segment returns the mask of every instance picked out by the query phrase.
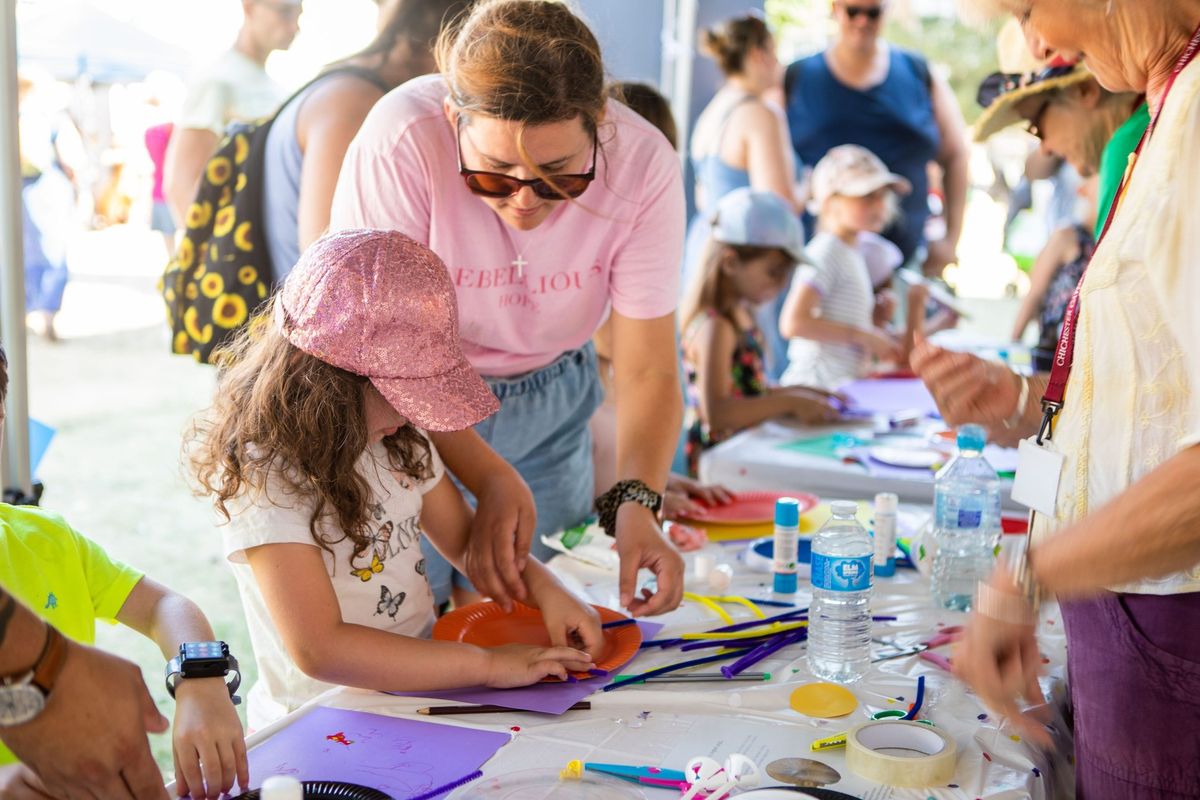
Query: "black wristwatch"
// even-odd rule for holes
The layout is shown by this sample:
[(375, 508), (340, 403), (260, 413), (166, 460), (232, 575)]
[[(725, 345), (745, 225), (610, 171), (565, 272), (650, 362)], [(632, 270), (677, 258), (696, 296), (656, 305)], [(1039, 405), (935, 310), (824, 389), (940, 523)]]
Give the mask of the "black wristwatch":
[(600, 525), (608, 535), (615, 536), (617, 511), (626, 502), (635, 502), (651, 510), (659, 524), (662, 524), (663, 496), (638, 479), (621, 480), (607, 492), (597, 499), (595, 503)]
[(231, 699), (235, 705), (241, 702), (236, 693), (241, 678), (237, 660), (230, 652), (227, 644), (221, 640), (208, 642), (188, 642), (180, 646), (179, 655), (169, 661), (166, 668), (166, 687), (173, 698), (179, 680), (185, 679), (219, 677), (224, 678), (233, 675), (226, 683)]

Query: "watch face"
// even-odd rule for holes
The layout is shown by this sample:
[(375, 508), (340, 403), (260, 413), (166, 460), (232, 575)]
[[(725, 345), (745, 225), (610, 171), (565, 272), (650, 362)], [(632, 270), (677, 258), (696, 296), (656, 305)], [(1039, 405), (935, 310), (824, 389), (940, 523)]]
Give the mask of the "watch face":
[(44, 707), (46, 699), (41, 690), (31, 684), (22, 684), (10, 686), (0, 686), (0, 726), (11, 726), (23, 724), (30, 721), (40, 713)]
[(183, 677), (210, 677), (223, 676), (228, 668), (228, 661), (224, 644), (220, 642), (195, 642), (183, 644), (183, 657), (181, 663), (181, 673)]

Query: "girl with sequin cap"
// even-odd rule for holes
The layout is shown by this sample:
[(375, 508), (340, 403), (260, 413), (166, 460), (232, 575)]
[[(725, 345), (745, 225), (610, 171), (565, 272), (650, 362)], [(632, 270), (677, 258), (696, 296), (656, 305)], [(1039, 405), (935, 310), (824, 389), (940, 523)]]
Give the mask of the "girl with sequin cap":
[(249, 727), (261, 728), (336, 684), (386, 691), (420, 691), (479, 685), (514, 687), (592, 667), (603, 641), (596, 613), (565, 590), (538, 561), (529, 559), (522, 574), (530, 603), (542, 608), (552, 647), (513, 645), (491, 649), (427, 639), (436, 615), (421, 547), (424, 536), (453, 564), (461, 564), (473, 516), (424, 431), (465, 430), (496, 412), (497, 400), (460, 351), (455, 291), (442, 261), (428, 249), (398, 232), (356, 230), (327, 235), (307, 250), (263, 317), (239, 340), (210, 411), (197, 423), (189, 455), (197, 481), (223, 518), (224, 549), (238, 581), (260, 675), (249, 695)]

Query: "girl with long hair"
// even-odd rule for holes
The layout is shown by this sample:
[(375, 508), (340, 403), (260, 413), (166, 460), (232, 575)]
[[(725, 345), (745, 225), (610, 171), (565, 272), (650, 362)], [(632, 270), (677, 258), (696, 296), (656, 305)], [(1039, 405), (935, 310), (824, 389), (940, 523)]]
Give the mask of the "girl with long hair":
[(568, 593), (537, 560), (529, 560), (521, 574), (528, 600), (542, 609), (553, 647), (511, 646), (490, 649), (428, 639), (435, 611), (422, 548), (425, 537), (451, 563), (460, 567), (473, 516), (424, 430), (459, 431), (492, 415), (498, 406), (493, 394), (466, 361), (458, 344), (456, 299), (443, 263), (427, 249), (396, 232), (349, 231), (319, 239), (305, 254), (274, 301), (270, 318), (261, 318), (244, 333), (221, 380), (214, 406), (199, 422), (189, 452), (194, 477), (224, 518), (224, 548), (239, 583), (260, 677), (249, 693), (249, 727), (260, 728), (336, 684), (386, 691), (415, 691), (479, 685), (512, 688), (592, 665), (591, 655), (566, 643), (598, 653), (603, 641), (595, 612)]

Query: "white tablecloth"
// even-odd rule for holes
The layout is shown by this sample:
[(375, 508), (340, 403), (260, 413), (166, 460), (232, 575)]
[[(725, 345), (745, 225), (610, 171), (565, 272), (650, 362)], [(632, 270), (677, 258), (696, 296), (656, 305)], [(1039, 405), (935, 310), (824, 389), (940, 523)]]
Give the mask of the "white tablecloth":
[[(893, 492), (904, 502), (930, 504), (933, 499), (933, 470), (900, 470), (907, 475), (897, 477), (872, 475), (863, 464), (845, 462), (834, 458), (802, 452), (784, 447), (787, 443), (839, 433), (868, 437), (873, 433), (871, 424), (843, 425), (832, 427), (809, 428), (778, 422), (768, 422), (738, 434), (706, 451), (700, 458), (699, 475), (703, 482), (721, 484), (733, 490), (807, 491), (822, 496), (873, 498), (877, 492)], [(1005, 509), (1017, 511), (1024, 509), (1010, 499), (1012, 479), (1002, 479), (1002, 504)]]
[[(650, 684), (592, 695), (592, 710), (569, 712), (560, 718), (522, 712), (418, 719), (514, 732), (514, 739), (484, 766), (484, 778), (450, 795), (455, 800), (466, 800), (523, 772), (537, 769), (550, 776), (572, 759), (681, 768), (692, 755), (710, 755), (721, 761), (732, 752), (746, 753), (763, 767), (774, 759), (786, 757), (815, 758), (837, 770), (843, 780), (829, 787), (869, 800), (926, 800), (1050, 798), (1065, 796), (1071, 779), (1064, 753), (1070, 753), (1070, 738), (1061, 733), (1055, 753), (1040, 753), (986, 715), (976, 698), (957, 680), (915, 656), (877, 663), (865, 679), (851, 687), (860, 705), (850, 716), (834, 720), (813, 719), (790, 709), (788, 699), (795, 686), (811, 681), (801, 644), (754, 668), (773, 674), (771, 682), (722, 684)], [(811, 753), (809, 743), (849, 728), (881, 709), (904, 708), (914, 699), (917, 676), (924, 674), (927, 682), (922, 714), (955, 739), (959, 752), (956, 775), (950, 785), (919, 790), (894, 789), (861, 779), (848, 770), (842, 750)], [(875, 623), (873, 636), (907, 644), (919, 643), (944, 626), (962, 623), (964, 615), (931, 609), (927, 582), (912, 570), (900, 570), (895, 578), (877, 579), (873, 604), (874, 614), (899, 616), (899, 621)], [(340, 688), (317, 699), (318, 704), (406, 717), (432, 701)], [(570, 587), (596, 603), (616, 608), (616, 575), (560, 556), (551, 565)], [(1050, 708), (1061, 707), (1065, 653), (1058, 611), (1049, 607), (1043, 620), (1041, 641), (1047, 664), (1042, 688), (1053, 698)], [(733, 591), (752, 597), (769, 597), (769, 575), (752, 572), (738, 560), (744, 545), (713, 545), (704, 550), (736, 568)], [(679, 609), (658, 619), (667, 624), (660, 637), (722, 625), (710, 610), (687, 601)], [(640, 671), (682, 659), (678, 650), (645, 650), (625, 672)], [(581, 797), (580, 790), (564, 783), (558, 789), (521, 793), (522, 800)], [(262, 741), (303, 713), (305, 708), (250, 738), (251, 746)], [(628, 787), (650, 799), (675, 797), (665, 790)], [(750, 619), (748, 611), (733, 605), (727, 607), (736, 620)], [(809, 597), (804, 588), (794, 599), (805, 605)], [(1054, 727), (1065, 732), (1060, 719)]]

